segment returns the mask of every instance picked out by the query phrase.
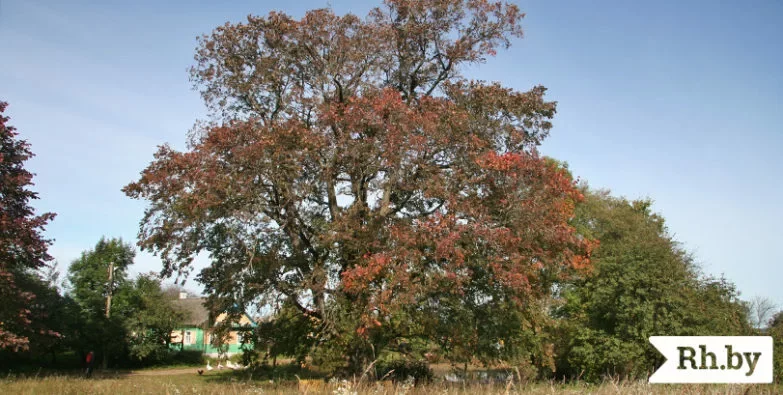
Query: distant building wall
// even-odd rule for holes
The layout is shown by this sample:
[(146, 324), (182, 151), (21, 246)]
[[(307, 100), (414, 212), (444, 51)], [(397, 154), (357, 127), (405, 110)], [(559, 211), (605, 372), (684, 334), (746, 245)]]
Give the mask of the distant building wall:
[[(194, 351), (199, 351), (212, 357), (216, 357), (220, 354), (220, 350), (211, 343), (211, 333), (197, 327), (185, 327), (173, 331), (171, 335), (171, 348), (176, 349)], [(230, 331), (228, 337), (226, 354), (233, 355), (242, 352), (241, 336), (238, 331)], [(244, 347), (252, 347), (249, 344)]]

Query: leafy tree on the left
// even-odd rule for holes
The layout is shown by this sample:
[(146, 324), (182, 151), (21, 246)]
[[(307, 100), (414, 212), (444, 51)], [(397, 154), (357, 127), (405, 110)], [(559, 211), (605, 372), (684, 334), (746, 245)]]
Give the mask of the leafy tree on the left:
[(44, 316), (36, 313), (36, 294), (26, 287), (36, 275), (36, 271), (45, 267), (52, 258), (46, 251), (51, 242), (42, 236), (45, 225), (53, 219), (56, 214), (48, 213), (37, 215), (29, 202), (38, 198), (38, 194), (31, 190), (33, 174), (24, 167), (26, 161), (33, 156), (27, 141), (20, 139), (17, 130), (8, 124), (9, 117), (3, 115), (8, 103), (0, 101), (0, 298), (3, 302), (3, 307), (0, 311), (0, 349), (16, 352), (29, 349), (31, 337), (40, 335), (57, 338), (59, 334), (44, 326)]

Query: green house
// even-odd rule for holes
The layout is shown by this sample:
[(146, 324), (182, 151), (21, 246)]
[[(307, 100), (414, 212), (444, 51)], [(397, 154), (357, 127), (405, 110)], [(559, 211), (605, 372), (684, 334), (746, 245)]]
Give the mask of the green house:
[[(171, 347), (178, 350), (199, 351), (210, 357), (218, 357), (222, 351), (213, 344), (212, 337), (213, 327), (226, 319), (227, 315), (223, 313), (213, 319), (204, 305), (205, 299), (198, 297), (188, 297), (187, 293), (181, 292), (178, 300), (174, 301), (175, 306), (186, 313), (188, 317), (183, 326), (171, 332)], [(241, 333), (256, 327), (256, 323), (246, 314), (243, 314), (238, 322), (233, 323), (228, 339), (223, 344), (223, 355), (231, 356), (253, 346), (249, 344), (242, 345)]]

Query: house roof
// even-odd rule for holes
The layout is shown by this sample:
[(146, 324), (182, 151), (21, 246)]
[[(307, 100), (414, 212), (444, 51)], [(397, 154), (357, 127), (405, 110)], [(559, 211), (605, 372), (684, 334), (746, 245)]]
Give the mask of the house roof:
[[(208, 310), (204, 305), (206, 298), (185, 298), (183, 299), (177, 299), (173, 301), (175, 307), (185, 312), (187, 316), (183, 323), (184, 325), (200, 327), (211, 326), (209, 323), (210, 319), (210, 315)], [(247, 315), (243, 314), (249, 322), (249, 325), (255, 327), (256, 325), (255, 321)], [(220, 315), (216, 319), (221, 320), (224, 315)]]
[(186, 325), (201, 326), (209, 321), (209, 313), (204, 305), (205, 299), (203, 298), (187, 298), (183, 299), (178, 299), (174, 300), (174, 306), (185, 312), (187, 316), (183, 323)]

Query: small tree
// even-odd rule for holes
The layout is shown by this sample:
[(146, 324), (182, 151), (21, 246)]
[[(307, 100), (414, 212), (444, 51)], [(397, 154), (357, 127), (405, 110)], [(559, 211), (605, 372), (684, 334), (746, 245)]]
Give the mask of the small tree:
[(85, 320), (80, 337), (82, 352), (98, 347), (105, 368), (109, 361), (109, 355), (120, 357), (126, 354), (124, 320), (129, 316), (136, 313), (130, 299), (132, 295), (132, 283), (128, 280), (127, 269), (133, 262), (135, 254), (133, 247), (119, 239), (109, 239), (101, 238), (93, 249), (85, 252), (70, 265), (68, 278), (71, 295), (81, 308)]
[(132, 292), (129, 303), (132, 307), (135, 313), (127, 317), (126, 326), (129, 336), (129, 350), (131, 358), (140, 362), (153, 363), (163, 361), (168, 355), (171, 336), (171, 332), (181, 324), (185, 318), (185, 313), (175, 308), (172, 303), (172, 299), (167, 298), (163, 291), (159, 277), (153, 273), (140, 274), (134, 282)]
[(287, 356), (295, 358), (299, 362), (303, 362), (313, 345), (318, 328), (313, 321), (301, 316), (292, 305), (284, 302), (274, 315), (260, 322), (253, 333), (256, 351), (265, 353), (265, 360), (270, 357), (274, 366), (278, 356)]
[[(31, 278), (35, 276), (34, 272), (43, 267), (51, 259), (46, 250), (51, 242), (41, 235), (45, 225), (54, 218), (55, 214), (49, 213), (36, 215), (29, 201), (39, 198), (37, 194), (29, 189), (32, 184), (33, 174), (24, 168), (25, 162), (33, 156), (27, 141), (19, 139), (15, 128), (7, 124), (10, 118), (4, 115), (7, 103), (0, 101), (0, 299), (4, 305), (0, 312), (0, 349), (16, 351), (28, 349), (29, 345), (29, 337), (32, 332), (48, 332), (47, 328), (35, 327), (41, 321), (34, 316), (30, 306), (34, 304), (36, 295), (23, 285), (24, 277)], [(58, 335), (52, 332), (52, 336)]]
[(757, 295), (753, 297), (748, 301), (749, 317), (751, 321), (751, 324), (754, 328), (761, 329), (770, 322), (773, 316), (778, 310), (778, 306), (771, 299)]

